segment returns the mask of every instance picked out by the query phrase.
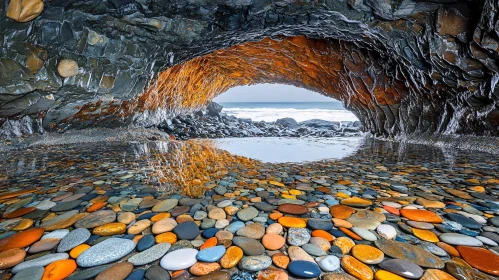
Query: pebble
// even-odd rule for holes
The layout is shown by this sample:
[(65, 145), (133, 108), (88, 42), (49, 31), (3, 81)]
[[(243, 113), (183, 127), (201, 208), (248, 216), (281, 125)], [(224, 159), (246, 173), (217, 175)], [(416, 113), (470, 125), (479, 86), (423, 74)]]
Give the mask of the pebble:
[(125, 239), (119, 238), (109, 238), (93, 246), (86, 250), (78, 256), (77, 260), (77, 264), (82, 267), (91, 267), (106, 264), (117, 260), (123, 257), (128, 254), (134, 249), (136, 245), (133, 241)]
[(286, 204), (282, 204), (277, 207), (277, 211), (288, 214), (296, 215), (300, 215), (308, 213), (308, 208), (302, 205), (300, 205), (285, 203)]
[(327, 255), (329, 256), (325, 256), (319, 257), (315, 259), (318, 264), (323, 271), (329, 272), (337, 270), (340, 268), (340, 261), (338, 257), (331, 255)]
[(168, 253), (161, 259), (160, 264), (162, 268), (173, 271), (185, 269), (189, 268), (197, 262), (197, 258), (198, 250), (190, 248), (182, 248), (184, 249), (179, 249)]
[(159, 259), (165, 255), (171, 247), (171, 244), (167, 243), (160, 243), (140, 252), (140, 253), (134, 255), (128, 259), (128, 262), (132, 263), (134, 265), (139, 266), (147, 264), (155, 261)]
[(18, 248), (23, 248), (28, 246), (32, 244), (38, 240), (44, 234), (44, 230), (40, 228), (34, 228), (14, 234), (8, 237), (0, 240), (0, 251), (4, 251), (9, 249)]
[(239, 247), (243, 250), (244, 254), (250, 256), (254, 256), (263, 254), (265, 250), (264, 246), (261, 243), (254, 239), (246, 237), (241, 237), (237, 236), (233, 238), (233, 244)]
[(393, 239), (396, 237), (397, 233), (396, 229), (392, 226), (387, 224), (380, 224), (376, 229), (377, 232), (380, 237), (386, 239)]
[(113, 280), (124, 279), (128, 277), (132, 271), (133, 270), (133, 266), (131, 263), (127, 262), (121, 262), (110, 266), (98, 274), (95, 280)]
[(68, 251), (81, 244), (85, 242), (91, 235), (90, 231), (84, 228), (79, 228), (70, 232), (62, 238), (57, 249), (57, 252), (64, 252)]
[(366, 229), (357, 227), (353, 227), (352, 230), (354, 232), (358, 235), (363, 239), (369, 241), (373, 241), (377, 240), (377, 237), (373, 233)]
[(368, 280), (373, 279), (373, 271), (366, 265), (359, 261), (353, 257), (348, 255), (345, 256), (341, 258), (341, 267), (350, 274), (359, 279), (364, 280)]
[(376, 248), (377, 246), (384, 254), (389, 256), (393, 258), (404, 260), (411, 261), (418, 265), (423, 267), (434, 268), (440, 269), (444, 267), (444, 262), (439, 258), (435, 256), (429, 252), (419, 247), (398, 241), (382, 239), (379, 239), (375, 241)]
[(495, 276), (499, 276), (499, 255), (483, 248), (478, 248), (465, 246), (457, 246), (457, 249), (464, 260), (472, 266), (477, 269), (481, 271)]
[(75, 222), (74, 226), (77, 228), (86, 228), (88, 229), (97, 227), (106, 224), (114, 222), (116, 219), (116, 213), (111, 210), (101, 210), (94, 212), (82, 218)]
[(293, 261), (289, 263), (288, 268), (288, 269), (292, 274), (302, 278), (313, 278), (318, 277), (321, 273), (321, 271), (318, 265), (312, 262), (297, 260), (299, 261)]
[(237, 231), (236, 234), (239, 236), (243, 236), (255, 239), (260, 239), (264, 236), (265, 232), (265, 228), (262, 224), (258, 223), (254, 223), (245, 226)]
[(353, 256), (362, 262), (366, 264), (377, 264), (383, 261), (384, 257), (384, 253), (380, 250), (374, 247), (367, 245), (362, 244), (358, 244), (354, 246), (353, 246), (351, 250), (351, 255)]
[(153, 212), (165, 212), (169, 211), (175, 207), (177, 206), (179, 201), (176, 199), (167, 199), (165, 200), (160, 202), (155, 205), (152, 209)]
[(170, 274), (160, 266), (158, 265), (152, 265), (147, 269), (145, 273), (145, 277), (146, 279), (155, 280), (170, 280)]
[(271, 250), (278, 250), (284, 246), (286, 241), (281, 235), (273, 233), (268, 233), (263, 236), (262, 240), (262, 244), (266, 249)]
[(439, 236), (439, 237), (441, 241), (447, 243), (451, 245), (456, 245), (475, 246), (482, 246), (483, 242), (476, 238), (468, 236), (463, 234), (455, 233), (444, 233)]
[(258, 216), (258, 211), (256, 208), (252, 207), (250, 207), (243, 209), (239, 210), (236, 214), (239, 220), (240, 219), (242, 221), (248, 221)]
[(230, 246), (226, 251), (225, 253), (220, 260), (220, 263), (221, 267), (225, 269), (229, 269), (235, 267), (243, 257), (243, 250), (240, 248), (236, 246)]
[(380, 263), (380, 267), (388, 271), (403, 277), (411, 279), (419, 279), (424, 273), (423, 269), (419, 266), (410, 261), (397, 259), (390, 259), (392, 260), (387, 260)]
[(188, 222), (184, 222), (177, 225), (173, 230), (179, 239), (191, 240), (197, 237), (200, 233), (199, 227), (196, 223), (189, 221)]
[(290, 228), (288, 229), (288, 233), (287, 240), (288, 244), (295, 246), (301, 246), (309, 242), (311, 236), (308, 230), (304, 228)]
[(65, 260), (60, 260), (53, 262), (46, 266), (42, 279), (51, 280), (65, 279), (66, 278), (70, 275), (76, 270), (77, 266), (75, 261), (71, 259), (63, 259)]
[(222, 245), (218, 245), (220, 246), (216, 246), (201, 250), (197, 255), (197, 259), (203, 262), (215, 262), (219, 260), (225, 254), (226, 250), (224, 246)]
[(60, 240), (61, 239), (55, 238), (49, 238), (47, 239), (42, 239), (38, 241), (31, 245), (28, 251), (31, 254), (40, 252), (52, 250), (54, 248), (59, 244)]
[(33, 280), (42, 279), (44, 272), (45, 271), (43, 266), (32, 266), (34, 267), (30, 267), (23, 269), (16, 274), (14, 275), (13, 280)]
[(269, 256), (263, 255), (259, 255), (261, 256), (247, 256), (242, 258), (240, 262), (240, 267), (245, 270), (252, 271), (258, 271), (263, 270), (271, 266), (272, 262), (271, 258)]
[(26, 255), (26, 251), (20, 248), (12, 248), (14, 249), (10, 249), (0, 252), (0, 270), (10, 268), (22, 262)]

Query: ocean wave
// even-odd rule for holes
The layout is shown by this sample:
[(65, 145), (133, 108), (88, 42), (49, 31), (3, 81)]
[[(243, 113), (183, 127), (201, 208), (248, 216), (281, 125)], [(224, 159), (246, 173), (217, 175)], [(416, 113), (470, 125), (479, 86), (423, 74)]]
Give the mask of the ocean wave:
[(287, 108), (273, 108), (269, 107), (261, 108), (248, 108), (232, 107), (230, 108), (224, 108), (223, 111), (229, 115), (233, 115), (239, 118), (250, 118), (255, 121), (264, 121), (271, 122), (281, 118), (291, 117), (292, 118), (299, 122), (312, 119), (319, 119), (331, 121), (354, 121), (358, 120), (354, 114), (346, 110), (336, 110), (312, 108), (305, 109)]

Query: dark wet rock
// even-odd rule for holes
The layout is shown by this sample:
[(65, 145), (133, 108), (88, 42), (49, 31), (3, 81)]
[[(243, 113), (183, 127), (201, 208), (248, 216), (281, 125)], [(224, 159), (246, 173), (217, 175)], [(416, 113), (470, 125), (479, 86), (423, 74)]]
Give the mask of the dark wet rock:
[(193, 222), (188, 221), (178, 224), (173, 230), (176, 235), (177, 235), (178, 239), (182, 239), (191, 240), (195, 238), (199, 235), (200, 231), (198, 226), (197, 224)]
[(274, 122), (278, 125), (287, 128), (295, 128), (299, 127), (298, 123), (292, 118), (280, 118), (282, 119), (278, 119)]

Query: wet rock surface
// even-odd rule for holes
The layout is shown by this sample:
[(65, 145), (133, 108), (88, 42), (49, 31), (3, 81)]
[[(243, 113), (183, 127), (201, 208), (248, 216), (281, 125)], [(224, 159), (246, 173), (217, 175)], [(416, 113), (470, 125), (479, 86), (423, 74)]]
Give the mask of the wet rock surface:
[[(455, 134), (498, 135), (499, 117), (497, 79), (499, 70), (496, 64), (498, 36), (495, 32), (498, 4), (491, 1), (369, 1), (211, 1), (170, 1), (166, 2), (116, 1), (29, 1), (12, 0), (0, 9), (0, 26), (3, 42), (0, 58), (0, 134), (18, 134), (21, 129), (33, 130), (34, 126), (17, 123), (27, 117), (45, 130), (64, 131), (69, 128), (128, 125), (154, 126), (180, 112), (204, 106), (216, 95), (233, 86), (267, 82), (291, 84), (308, 88), (339, 99), (360, 118), (364, 130), (382, 136), (441, 133)], [(74, 61), (71, 67), (57, 71), (62, 61)]]
[[(263, 163), (235, 156), (221, 157), (183, 141), (137, 143), (105, 142), (82, 145), (48, 146), (4, 153), (0, 159), (0, 168), (7, 171), (0, 175), (0, 260), (3, 277), (18, 279), (39, 279), (44, 275), (59, 279), (108, 278), (113, 275), (121, 278), (187, 279), (193, 277), (216, 279), (306, 278), (331, 279), (419, 279), (494, 279), (498, 277), (499, 173), (497, 158), (491, 154), (441, 149), (418, 145), (405, 145), (369, 140), (354, 154), (340, 160), (287, 163)], [(61, 203), (76, 201), (73, 208), (65, 210), (50, 208), (34, 216), (36, 206), (47, 206), (46, 200)], [(224, 163), (216, 169), (209, 169), (215, 162)], [(95, 205), (103, 205), (97, 211), (91, 212)]]

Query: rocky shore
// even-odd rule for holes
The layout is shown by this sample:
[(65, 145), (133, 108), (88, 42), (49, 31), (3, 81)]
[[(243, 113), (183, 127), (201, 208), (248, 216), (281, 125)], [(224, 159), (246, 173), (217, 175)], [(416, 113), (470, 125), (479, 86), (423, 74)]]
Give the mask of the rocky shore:
[(211, 102), (206, 109), (187, 114), (180, 115), (172, 119), (167, 119), (157, 127), (167, 133), (174, 135), (176, 139), (180, 139), (185, 140), (195, 138), (214, 138), (237, 137), (302, 137), (306, 136), (315, 137), (334, 137), (357, 136), (361, 136), (361, 125), (359, 121), (351, 122), (339, 122), (316, 119), (298, 122), (292, 118), (282, 118), (274, 122), (254, 121), (250, 119), (240, 118), (223, 113), (223, 107), (215, 102)]

